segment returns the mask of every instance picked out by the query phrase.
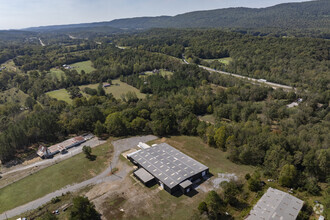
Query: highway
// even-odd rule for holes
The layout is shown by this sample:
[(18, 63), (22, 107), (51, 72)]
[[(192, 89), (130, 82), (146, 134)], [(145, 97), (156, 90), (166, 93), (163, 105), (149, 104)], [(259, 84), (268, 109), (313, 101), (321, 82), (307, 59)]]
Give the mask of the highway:
[[(199, 67), (204, 69), (210, 72), (214, 72), (226, 75), (231, 76), (242, 79), (250, 81), (256, 84), (266, 85), (271, 87), (274, 89), (281, 88), (284, 90), (288, 91), (295, 90), (295, 88), (290, 86), (285, 85), (271, 82), (269, 82), (263, 79), (257, 79), (240, 75), (223, 71), (216, 70), (205, 66), (199, 65), (198, 65)], [(185, 58), (183, 54), (183, 62), (186, 64), (190, 64)]]

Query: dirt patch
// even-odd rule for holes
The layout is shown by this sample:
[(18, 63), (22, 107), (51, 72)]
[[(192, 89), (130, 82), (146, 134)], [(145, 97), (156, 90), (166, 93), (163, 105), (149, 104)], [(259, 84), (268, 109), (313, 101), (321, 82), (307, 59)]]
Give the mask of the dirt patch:
[(101, 205), (103, 205), (102, 209), (106, 211), (103, 212), (103, 216), (111, 216), (111, 219), (119, 219), (123, 217), (125, 209), (120, 208), (123, 204), (123, 203), (127, 201), (124, 197), (122, 197), (119, 195), (115, 195), (114, 197), (110, 198)]
[(34, 158), (30, 160), (24, 161), (23, 163), (24, 167), (25, 165), (29, 165), (37, 162), (43, 160), (39, 157), (35, 157), (37, 158)]
[(203, 184), (198, 186), (196, 189), (199, 189), (205, 192), (208, 192), (212, 190), (216, 190), (219, 189), (221, 183), (224, 182), (228, 182), (232, 180), (236, 180), (239, 178), (234, 174), (219, 173), (218, 172), (217, 177), (213, 177), (209, 179), (204, 183)]
[[(166, 219), (173, 218), (173, 214), (178, 213), (176, 212), (182, 213), (179, 219), (188, 219), (191, 213), (187, 214), (184, 213), (188, 207), (196, 208), (199, 202), (206, 194), (202, 191), (195, 196), (190, 198), (184, 195), (178, 198), (169, 194), (165, 191), (159, 189), (159, 185), (155, 185), (150, 188), (145, 186), (139, 181), (136, 178), (132, 177), (133, 165), (129, 165), (123, 161), (119, 161), (117, 168), (122, 169), (129, 169), (129, 174), (125, 178), (114, 182), (95, 185), (86, 195), (95, 205), (97, 210), (101, 213), (103, 219)], [(164, 212), (165, 206), (168, 211)]]

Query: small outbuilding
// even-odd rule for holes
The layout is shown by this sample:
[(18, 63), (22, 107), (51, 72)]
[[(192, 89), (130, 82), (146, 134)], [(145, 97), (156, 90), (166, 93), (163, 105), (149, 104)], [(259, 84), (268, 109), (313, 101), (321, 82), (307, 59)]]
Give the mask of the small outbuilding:
[(189, 180), (187, 180), (185, 181), (180, 184), (179, 185), (181, 190), (183, 194), (186, 194), (190, 192), (192, 188), (192, 182)]
[(154, 182), (154, 177), (144, 169), (142, 168), (141, 168), (137, 170), (133, 173), (135, 177), (139, 179), (143, 184), (147, 186), (151, 186)]
[(40, 156), (42, 158), (46, 158), (50, 156), (50, 153), (48, 149), (46, 149), (48, 148), (42, 145), (40, 145), (37, 152), (38, 156)]

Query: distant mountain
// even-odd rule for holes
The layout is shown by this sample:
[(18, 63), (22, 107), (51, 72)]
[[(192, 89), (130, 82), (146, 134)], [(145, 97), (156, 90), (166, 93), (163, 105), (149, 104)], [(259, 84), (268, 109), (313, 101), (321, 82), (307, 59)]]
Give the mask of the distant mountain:
[(155, 27), (193, 28), (200, 27), (205, 27), (246, 28), (299, 28), (330, 28), (330, 0), (320, 0), (318, 1), (314, 1), (299, 3), (288, 3), (260, 9), (242, 8), (233, 8), (202, 11), (191, 12), (171, 17), (151, 17), (124, 19), (120, 19), (109, 22), (109, 26), (120, 28), (143, 28), (143, 29)]
[(32, 28), (24, 29), (31, 31), (52, 31), (76, 29), (83, 28), (85, 29), (99, 27), (107, 27), (118, 28), (109, 31), (119, 32), (119, 30), (128, 29), (170, 28), (214, 28), (218, 27), (227, 28), (278, 28), (289, 29), (293, 28), (298, 29), (330, 29), (330, 0), (319, 0), (299, 3), (290, 3), (282, 4), (266, 8), (257, 9), (249, 8), (233, 8), (202, 11), (191, 12), (174, 16), (146, 17), (119, 19), (108, 22), (89, 23), (85, 24), (63, 25)]

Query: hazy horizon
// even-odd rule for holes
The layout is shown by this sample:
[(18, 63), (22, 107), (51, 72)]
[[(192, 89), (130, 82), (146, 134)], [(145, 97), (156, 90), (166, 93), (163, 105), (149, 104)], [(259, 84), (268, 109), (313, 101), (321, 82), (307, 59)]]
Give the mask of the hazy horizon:
[(137, 17), (150, 16), (160, 16), (165, 15), (172, 16), (193, 11), (218, 9), (222, 8), (237, 7), (263, 8), (283, 3), (294, 2), (303, 2), (307, 0), (271, 0), (267, 1), (261, 0), (252, 0), (247, 2), (246, 0), (207, 0), (202, 2), (199, 0), (165, 0), (161, 1), (143, 0), (123, 0), (119, 1), (109, 0), (97, 0), (93, 1), (85, 0), (59, 0), (55, 1), (47, 0), (12, 0), (9, 2), (3, 2), (0, 5), (0, 30), (11, 29), (19, 29), (31, 27), (57, 25), (110, 21), (116, 19)]

